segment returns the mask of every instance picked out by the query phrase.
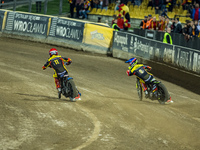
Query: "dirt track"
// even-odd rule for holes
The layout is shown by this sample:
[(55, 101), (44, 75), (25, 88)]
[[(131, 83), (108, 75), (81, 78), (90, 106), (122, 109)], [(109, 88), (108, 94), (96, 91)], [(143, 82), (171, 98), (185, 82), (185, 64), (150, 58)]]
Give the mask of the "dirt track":
[[(72, 58), (73, 62), (68, 68), (69, 74), (73, 77), (76, 84), (82, 95), (82, 101), (72, 102), (65, 98), (58, 100), (53, 79), (53, 69), (48, 69), (43, 72), (42, 67), (48, 57), (48, 50), (53, 47), (43, 44), (12, 39), (1, 38), (0, 43), (0, 77), (0, 150), (16, 149), (25, 150), (69, 150), (73, 149), (94, 150), (110, 150), (114, 149), (121, 150), (183, 150), (200, 150), (200, 96), (185, 89), (179, 86), (160, 79), (167, 87), (175, 103), (168, 105), (161, 105), (156, 101), (148, 101), (150, 100), (139, 101), (137, 95), (135, 87), (135, 78), (126, 76), (127, 65), (123, 61), (109, 57), (65, 49), (57, 47), (61, 55)], [(195, 77), (197, 86), (200, 82), (199, 77)], [(157, 69), (155, 64), (152, 69)], [(159, 68), (161, 72), (166, 70)], [(185, 83), (190, 82), (186, 78)], [(170, 79), (172, 74), (170, 71)]]

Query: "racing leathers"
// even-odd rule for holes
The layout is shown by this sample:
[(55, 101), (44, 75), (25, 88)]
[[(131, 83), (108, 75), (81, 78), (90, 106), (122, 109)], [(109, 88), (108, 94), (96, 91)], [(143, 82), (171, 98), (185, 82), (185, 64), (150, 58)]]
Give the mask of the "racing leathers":
[(53, 75), (57, 90), (59, 88), (61, 88), (60, 82), (59, 78), (64, 76), (64, 75), (68, 74), (68, 71), (66, 67), (65, 66), (65, 61), (67, 65), (71, 64), (72, 60), (69, 58), (63, 57), (59, 55), (52, 55), (47, 61), (42, 68), (44, 71), (47, 67), (51, 67), (54, 71), (54, 75)]
[(144, 91), (148, 90), (147, 89), (147, 86), (146, 86), (145, 82), (146, 83), (149, 84), (153, 82), (154, 80), (155, 82), (155, 77), (154, 79), (153, 75), (146, 71), (146, 69), (151, 70), (151, 68), (152, 67), (141, 64), (136, 64), (136, 65), (132, 67), (130, 66), (129, 65), (129, 70), (126, 71), (127, 75), (130, 76), (135, 75), (140, 79), (142, 79), (145, 83), (142, 83), (141, 82)]

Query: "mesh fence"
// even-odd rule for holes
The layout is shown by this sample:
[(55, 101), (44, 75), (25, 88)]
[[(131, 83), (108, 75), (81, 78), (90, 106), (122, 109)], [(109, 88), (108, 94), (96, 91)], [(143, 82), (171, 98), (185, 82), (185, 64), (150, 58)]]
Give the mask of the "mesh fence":
[(29, 12), (42, 14), (53, 15), (60, 15), (69, 13), (69, 4), (68, 0), (0, 0), (1, 4), (0, 3), (0, 8), (5, 9), (17, 11)]

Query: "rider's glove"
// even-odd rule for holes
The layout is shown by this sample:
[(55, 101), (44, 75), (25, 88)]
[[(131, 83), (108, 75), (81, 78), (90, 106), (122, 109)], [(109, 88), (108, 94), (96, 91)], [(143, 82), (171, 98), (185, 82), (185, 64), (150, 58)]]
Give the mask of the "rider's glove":
[(128, 70), (127, 69), (126, 73), (129, 77), (130, 71), (131, 70)]
[(148, 70), (150, 71), (152, 68), (149, 66), (147, 66)]
[(73, 62), (72, 61), (69, 57), (68, 60), (66, 64), (69, 65)]
[(47, 67), (43, 66), (42, 69), (45, 70), (46, 68)]

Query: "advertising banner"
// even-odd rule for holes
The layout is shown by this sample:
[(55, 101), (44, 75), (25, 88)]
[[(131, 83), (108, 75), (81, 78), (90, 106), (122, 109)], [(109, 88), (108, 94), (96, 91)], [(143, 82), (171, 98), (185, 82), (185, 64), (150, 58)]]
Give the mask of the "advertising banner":
[[(115, 49), (122, 50), (122, 51), (131, 53), (144, 58), (151, 59), (149, 58), (154, 58), (155, 51), (154, 46), (156, 46), (156, 42), (154, 42), (146, 38), (145, 39), (139, 36), (134, 35), (126, 32), (118, 32), (114, 31), (113, 44), (113, 48)], [(159, 55), (161, 54), (156, 54)]]
[(92, 24), (87, 24), (85, 25), (84, 34), (84, 38), (83, 43), (87, 44), (94, 45), (107, 48), (110, 48), (111, 43), (113, 35), (113, 29), (108, 27), (100, 26)]
[(112, 50), (113, 49), (120, 50), (123, 52), (131, 53), (137, 56), (139, 56), (146, 59), (149, 59), (162, 62), (183, 68), (186, 70), (190, 70), (195, 72), (200, 73), (200, 51), (184, 47), (173, 45), (163, 43), (155, 40), (147, 39), (147, 38), (125, 32), (120, 32), (114, 31), (113, 44)]
[(82, 42), (83, 38), (83, 34), (84, 28), (85, 23), (83, 22), (76, 21), (68, 19), (58, 18), (57, 19), (56, 17), (52, 19), (51, 25), (50, 32), (49, 36), (60, 38), (71, 40), (79, 42)]
[(40, 35), (47, 36), (48, 25), (50, 18), (51, 17), (44, 16), (40, 16), (32, 14), (23, 13), (13, 12), (8, 12), (8, 17), (6, 23), (6, 28), (4, 28), (8, 31), (11, 31), (19, 33), (28, 34)]
[(2, 31), (3, 23), (5, 11), (1, 10), (0, 11), (0, 31)]
[(175, 46), (175, 61), (174, 63), (181, 68), (182, 68), (194, 71), (195, 72), (200, 73), (200, 51), (186, 48), (178, 46)]

